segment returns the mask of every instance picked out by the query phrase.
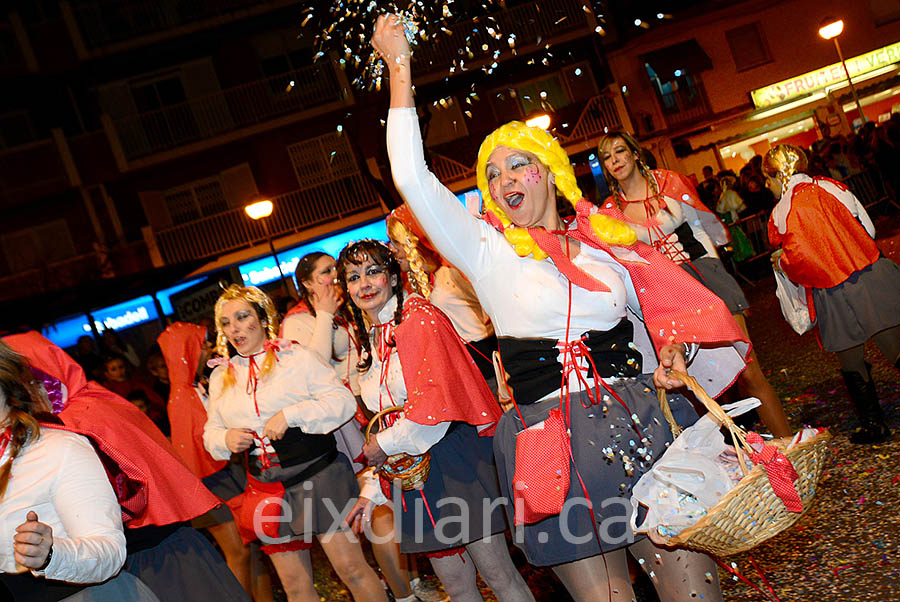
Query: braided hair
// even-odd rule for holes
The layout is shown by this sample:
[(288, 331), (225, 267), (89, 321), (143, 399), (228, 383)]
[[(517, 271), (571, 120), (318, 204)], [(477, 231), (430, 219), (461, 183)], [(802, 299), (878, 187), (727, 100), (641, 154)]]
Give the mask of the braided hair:
[(49, 405), (42, 394), (26, 359), (0, 340), (0, 392), (8, 409), (8, 415), (4, 424), (11, 430), (11, 438), (9, 444), (10, 456), (0, 469), (0, 500), (4, 496), (9, 482), (12, 464), (28, 441), (40, 437), (40, 425), (35, 415), (49, 412)]
[[(372, 239), (364, 239), (359, 241), (349, 243), (340, 253), (337, 262), (338, 275), (341, 286), (348, 295), (350, 309), (353, 317), (353, 323), (360, 346), (365, 353), (361, 353), (357, 368), (358, 372), (366, 372), (372, 364), (372, 355), (371, 342), (369, 336), (369, 326), (362, 310), (355, 305), (349, 295), (346, 278), (349, 265), (359, 266), (368, 260), (387, 269), (389, 279), (394, 276), (395, 283), (391, 288), (393, 296), (396, 297), (397, 303), (393, 318), (394, 324), (399, 325), (402, 319), (403, 301), (404, 296), (402, 274), (400, 267), (387, 246), (382, 242)], [(395, 344), (395, 340), (385, 341), (392, 348)]]
[[(598, 143), (598, 155), (603, 163), (603, 157), (616, 139), (620, 139), (634, 156), (637, 169), (647, 182), (650, 190), (650, 199), (659, 194), (658, 186), (650, 168), (644, 160), (644, 150), (635, 138), (630, 134), (622, 130), (610, 130), (601, 137)], [(610, 189), (620, 194), (622, 192), (618, 182), (607, 169), (603, 169), (604, 176)]]
[(401, 219), (393, 214), (386, 219), (387, 233), (394, 244), (402, 246), (410, 267), (409, 280), (413, 290), (428, 300), (432, 291), (429, 275), (425, 268), (426, 261), (436, 265), (440, 265), (440, 256), (429, 249), (415, 232)]

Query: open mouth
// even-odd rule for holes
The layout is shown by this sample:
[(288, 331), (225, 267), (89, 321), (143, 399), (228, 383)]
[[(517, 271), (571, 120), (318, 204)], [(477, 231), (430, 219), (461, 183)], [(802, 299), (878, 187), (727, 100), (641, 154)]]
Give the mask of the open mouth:
[(524, 198), (524, 194), (519, 192), (512, 192), (505, 195), (504, 199), (506, 203), (510, 209), (517, 209), (522, 203)]
[(233, 341), (235, 347), (241, 347), (246, 341), (246, 337), (235, 337)]

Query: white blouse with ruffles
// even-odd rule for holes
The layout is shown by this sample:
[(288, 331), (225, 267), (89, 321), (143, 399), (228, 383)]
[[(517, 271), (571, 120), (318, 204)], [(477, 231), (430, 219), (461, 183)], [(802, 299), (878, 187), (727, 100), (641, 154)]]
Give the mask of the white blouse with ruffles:
[[(278, 360), (271, 372), (259, 380), (256, 392), (257, 413), (252, 393), (248, 390), (249, 358), (238, 355), (233, 356), (230, 361), (234, 368), (236, 380), (232, 386), (225, 388), (223, 381), (227, 365), (219, 365), (210, 376), (208, 417), (203, 436), (204, 445), (214, 459), (223, 460), (231, 457), (231, 452), (225, 443), (227, 429), (252, 429), (264, 442), (268, 453), (274, 452), (269, 440), (263, 436), (263, 430), (269, 419), (282, 410), (289, 427), (299, 427), (307, 434), (326, 434), (332, 432), (350, 419), (356, 411), (355, 397), (336, 377), (334, 371), (313, 352), (297, 345), (291, 345), (286, 349), (276, 352)], [(266, 353), (262, 352), (253, 357), (260, 369)], [(251, 453), (259, 456), (263, 451), (257, 446)]]

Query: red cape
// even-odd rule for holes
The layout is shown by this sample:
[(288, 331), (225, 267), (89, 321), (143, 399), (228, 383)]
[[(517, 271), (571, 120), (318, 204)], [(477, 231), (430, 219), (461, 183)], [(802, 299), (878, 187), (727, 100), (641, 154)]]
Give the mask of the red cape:
[(207, 418), (207, 414), (194, 387), (195, 376), (206, 335), (206, 328), (195, 324), (176, 322), (168, 327), (157, 340), (167, 365), (170, 384), (170, 391), (167, 410), (171, 427), (171, 438), (173, 446), (187, 465), (199, 479), (223, 469), (228, 462), (214, 460), (204, 447), (202, 441), (203, 431)]
[(205, 513), (220, 503), (219, 499), (208, 491), (180, 459), (167, 439), (151, 421), (132, 404), (92, 381), (88, 382), (80, 366), (61, 349), (35, 331), (2, 338), (10, 347), (27, 358), (31, 364), (62, 382), (67, 390), (67, 403), (58, 416), (66, 427), (91, 439), (99, 450), (122, 509), (123, 521), (129, 528), (169, 524), (186, 521)]
[(405, 301), (402, 322), (394, 331), (397, 352), (403, 368), (403, 375), (407, 390), (407, 400), (403, 407), (405, 417), (419, 424), (432, 425), (447, 421), (462, 421), (474, 426), (493, 425), (479, 432), (485, 436), (492, 435), (502, 412), (499, 405), (448, 318), (437, 308), (418, 296), (412, 296)]
[[(790, 210), (787, 215), (785, 233), (781, 235), (771, 216), (768, 225), (769, 242), (784, 249), (779, 264), (792, 282), (810, 288), (831, 288), (845, 281), (855, 272), (861, 270), (875, 262), (880, 255), (877, 245), (865, 229), (839, 200), (815, 183), (804, 182), (795, 186), (790, 201)], [(840, 183), (832, 181), (836, 185), (843, 187)]]

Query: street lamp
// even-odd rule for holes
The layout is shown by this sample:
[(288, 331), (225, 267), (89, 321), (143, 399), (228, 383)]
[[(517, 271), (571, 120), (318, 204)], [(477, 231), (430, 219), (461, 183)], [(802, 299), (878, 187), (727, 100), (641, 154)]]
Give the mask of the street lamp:
[(245, 205), (244, 210), (247, 215), (253, 220), (261, 222), (263, 227), (266, 238), (280, 275), (283, 289), (285, 293), (293, 297), (293, 295), (282, 270), (268, 227), (266, 218), (270, 216), (274, 208), (272, 200), (264, 199)]
[(821, 26), (818, 32), (821, 37), (826, 40), (833, 40), (838, 56), (841, 62), (857, 107), (860, 118), (865, 122), (867, 120), (863, 111), (854, 85), (840, 47), (838, 39), (843, 30), (844, 25), (843, 20), (832, 17), (827, 17), (821, 22)]
[(533, 116), (526, 121), (526, 125), (532, 127), (536, 127), (543, 130), (547, 130), (550, 127), (551, 119), (549, 115), (545, 113), (541, 113)]

